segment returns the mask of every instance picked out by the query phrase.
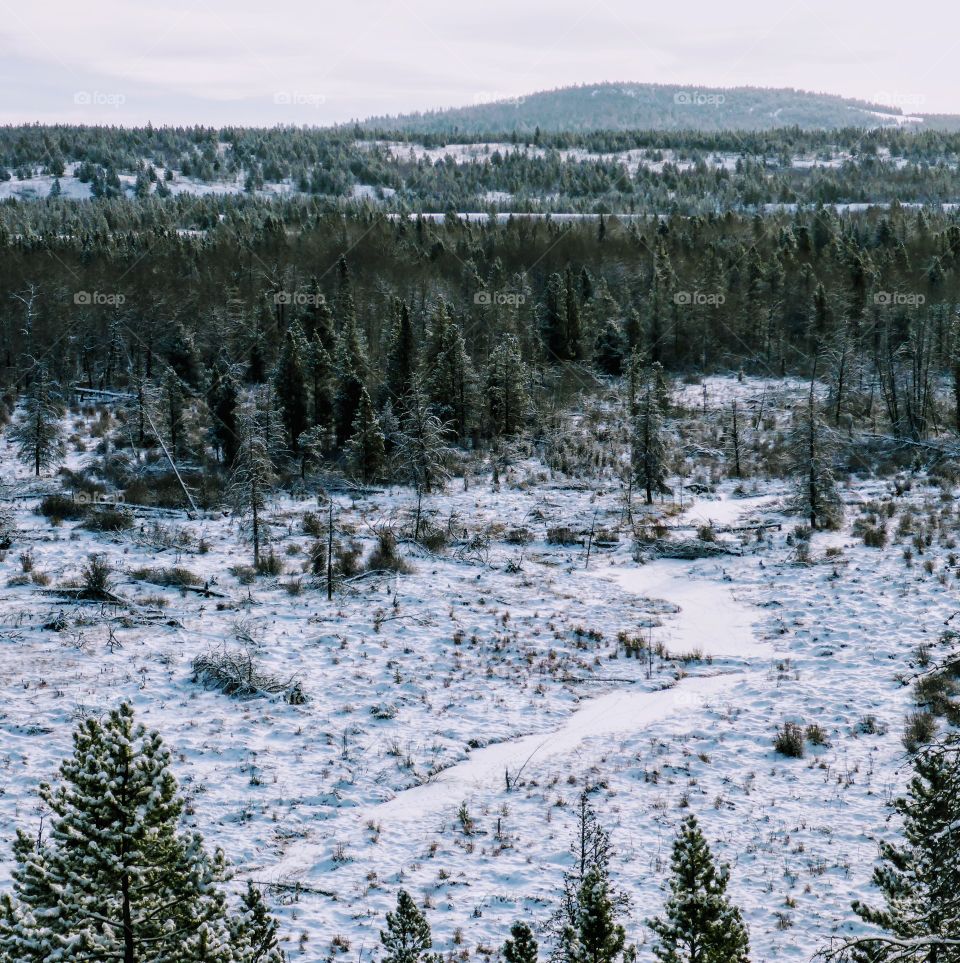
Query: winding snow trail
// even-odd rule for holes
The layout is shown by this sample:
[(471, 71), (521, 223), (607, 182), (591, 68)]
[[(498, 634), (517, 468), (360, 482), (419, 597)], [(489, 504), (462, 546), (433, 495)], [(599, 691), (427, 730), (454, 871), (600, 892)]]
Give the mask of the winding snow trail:
[(741, 679), (740, 673), (730, 673), (692, 679), (673, 687), (656, 691), (616, 691), (588, 700), (557, 730), (517, 738), (472, 751), (465, 761), (438, 774), (435, 780), (400, 793), (392, 799), (365, 810), (364, 819), (389, 817), (391, 824), (404, 819), (422, 820), (423, 816), (470, 799), (475, 792), (495, 787), (504, 787), (507, 771), (513, 779), (527, 762), (538, 762), (563, 754), (575, 754), (585, 740), (600, 736), (613, 736), (635, 731), (678, 712), (696, 712), (711, 698), (720, 696)]
[[(405, 790), (386, 802), (345, 812), (338, 819), (347, 818), (355, 825), (384, 821), (414, 833), (423, 832), (428, 819), (461, 802), (504, 787), (508, 775), (513, 779), (527, 766), (558, 756), (578, 754), (587, 740), (637, 733), (652, 724), (677, 715), (697, 715), (707, 703), (721, 699), (745, 678), (742, 669), (686, 678), (673, 687), (654, 691), (623, 688), (585, 701), (561, 727), (551, 732), (522, 736), (471, 751), (465, 760), (441, 772), (431, 782)], [(597, 577), (620, 584), (626, 591), (650, 598), (662, 599), (677, 608), (656, 632), (673, 654), (697, 651), (708, 657), (746, 659), (772, 656), (772, 650), (753, 636), (754, 609), (734, 597), (727, 583), (691, 577), (697, 563), (662, 560), (636, 568), (613, 567), (597, 570)], [(270, 875), (276, 879), (301, 879), (328, 857), (329, 842), (301, 846), (274, 866)], [(729, 525), (750, 508), (756, 509), (769, 498), (711, 502), (695, 510), (691, 517)]]

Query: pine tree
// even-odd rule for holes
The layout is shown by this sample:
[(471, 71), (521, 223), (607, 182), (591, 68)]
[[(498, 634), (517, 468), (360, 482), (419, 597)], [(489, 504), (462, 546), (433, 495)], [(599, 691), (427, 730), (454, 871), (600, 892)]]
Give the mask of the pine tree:
[(828, 295), (823, 284), (819, 282), (813, 297), (813, 304), (810, 337), (814, 353), (819, 352), (828, 337), (833, 325), (833, 314)]
[(294, 324), (287, 330), (274, 375), (275, 394), (290, 450), (297, 454), (300, 435), (309, 427), (309, 393), (303, 358), (304, 351), (303, 334), (298, 324)]
[(486, 372), (486, 395), (488, 418), (494, 435), (514, 435), (523, 428), (530, 402), (527, 386), (529, 371), (523, 360), (516, 338), (512, 335), (506, 335), (491, 354)]
[(314, 426), (301, 434), (298, 440), (298, 448), (301, 470), (301, 479), (306, 480), (309, 466), (318, 466), (323, 463), (325, 454), (330, 450), (330, 435), (326, 429)]
[[(647, 506), (652, 504), (654, 494), (667, 491), (667, 450), (661, 403), (659, 398), (654, 372), (637, 372), (631, 379), (636, 395), (631, 401), (630, 454), (632, 488), (634, 484), (644, 491)], [(638, 361), (635, 357), (632, 363), (636, 366)]]
[(430, 956), (427, 952), (432, 946), (432, 939), (429, 924), (408, 893), (401, 889), (398, 894), (397, 906), (395, 912), (386, 914), (386, 930), (380, 930), (380, 939), (386, 953), (381, 959), (381, 963), (416, 963)]
[(335, 360), (336, 387), (334, 403), (336, 422), (336, 435), (338, 444), (342, 445), (349, 439), (369, 374), (366, 343), (357, 325), (346, 265), (344, 260), (337, 318), (341, 326), (341, 333), (336, 345)]
[(54, 467), (62, 461), (65, 454), (65, 447), (61, 423), (62, 409), (58, 397), (58, 386), (51, 380), (45, 367), (41, 365), (36, 370), (23, 410), (11, 430), (11, 439), (16, 448), (18, 459), (33, 466), (37, 478), (43, 470)]
[(200, 376), (203, 369), (202, 362), (192, 334), (185, 329), (183, 325), (178, 323), (175, 327), (166, 351), (166, 357), (169, 365), (181, 380), (191, 387), (197, 387), (200, 382)]
[[(157, 734), (134, 722), (133, 709), (125, 703), (102, 721), (90, 717), (75, 730), (73, 755), (60, 766), (60, 786), (41, 785), (40, 795), (53, 816), (48, 836), (37, 838), (19, 830), (14, 847), (16, 863), (13, 891), (0, 898), (0, 962), (5, 963), (48, 963), (53, 959), (89, 963), (109, 960), (140, 963), (278, 963), (282, 957), (257, 955), (245, 937), (232, 947), (226, 900), (221, 885), (228, 875), (223, 852), (207, 853), (200, 835), (180, 829), (183, 804), (170, 768), (170, 755)], [(261, 906), (246, 932), (273, 933), (275, 929)]]
[(574, 865), (564, 874), (563, 887), (559, 904), (547, 927), (554, 938), (551, 956), (552, 963), (564, 963), (568, 958), (568, 935), (579, 932), (582, 917), (578, 916), (583, 884), (594, 869), (598, 878), (605, 881), (607, 894), (615, 917), (625, 913), (630, 903), (625, 893), (611, 890), (609, 886), (609, 866), (612, 853), (612, 846), (607, 832), (600, 822), (596, 812), (590, 803), (588, 794), (585, 790), (580, 796), (577, 814), (577, 826), (571, 849)]
[(376, 479), (382, 471), (385, 457), (385, 440), (381, 426), (368, 392), (364, 388), (361, 392), (360, 400), (353, 424), (353, 431), (347, 446), (350, 462), (364, 484)]
[(581, 354), (581, 329), (580, 306), (575, 280), (572, 268), (568, 265), (564, 272), (565, 306), (565, 311), (563, 345), (563, 357), (573, 360), (579, 358)]
[(462, 333), (459, 327), (453, 320), (443, 299), (439, 299), (433, 313), (423, 365), (422, 384), (431, 405), (442, 420), (450, 421), (458, 439), (463, 440), (469, 432), (473, 419), (473, 402), (475, 390), (475, 375)]
[(505, 963), (538, 963), (538, 944), (529, 926), (520, 920), (511, 925), (510, 936), (503, 944), (502, 953)]
[(328, 354), (332, 355), (335, 349), (334, 321), (332, 312), (325, 298), (320, 289), (318, 280), (313, 277), (310, 288), (310, 296), (302, 318), (301, 323), (306, 339), (312, 342), (315, 338), (319, 340)]
[(566, 963), (611, 963), (624, 953), (626, 940), (624, 927), (616, 921), (617, 914), (606, 873), (595, 863), (589, 867), (580, 885), (575, 906), (573, 921), (565, 928), (562, 939), (563, 957)]
[(175, 460), (179, 457), (183, 444), (183, 437), (185, 428), (186, 400), (181, 379), (172, 367), (167, 367), (160, 388), (160, 400), (162, 419), (171, 458)]
[(334, 422), (334, 404), (332, 362), (331, 357), (320, 336), (316, 333), (307, 348), (307, 366), (311, 388), (312, 406), (311, 416), (313, 427), (324, 430), (332, 434)]
[[(387, 356), (385, 385), (387, 397), (398, 411), (402, 411), (405, 400), (412, 390), (419, 363), (416, 342), (408, 305), (402, 299), (395, 299), (394, 307), (395, 315)], [(440, 350), (444, 350), (444, 345), (439, 345)]]
[(730, 874), (726, 866), (716, 867), (712, 855), (695, 818), (692, 814), (683, 823), (674, 842), (671, 864), (671, 894), (665, 905), (665, 916), (646, 921), (659, 941), (652, 950), (660, 963), (747, 963), (749, 950), (748, 934), (739, 910), (725, 896)]
[(627, 348), (626, 339), (620, 308), (616, 301), (610, 294), (605, 284), (601, 282), (589, 305), (593, 336), (593, 348), (592, 355), (595, 364), (603, 373), (618, 377), (622, 372)]
[(337, 289), (334, 313), (337, 322), (343, 331), (356, 325), (356, 311), (352, 287), (352, 281), (345, 255), (341, 254), (338, 259), (336, 268), (337, 274)]
[(643, 348), (643, 336), (644, 338), (643, 325), (639, 311), (632, 309), (627, 316), (624, 329), (625, 345), (625, 353), (631, 353), (635, 351), (641, 352)]
[(400, 429), (396, 437), (394, 458), (398, 467), (397, 475), (413, 486), (419, 492), (430, 493), (437, 482), (441, 484), (449, 477), (445, 464), (450, 453), (448, 439), (452, 433), (450, 427), (446, 425), (430, 410), (425, 393), (419, 383), (415, 383), (404, 404), (404, 413), (400, 422)]
[(826, 955), (830, 958), (850, 957), (858, 963), (883, 963), (894, 960), (915, 963), (957, 963), (960, 959), (960, 847), (960, 741), (954, 736), (942, 744), (922, 748), (913, 759), (914, 772), (905, 794), (892, 804), (903, 821), (903, 843), (881, 842), (880, 851), (881, 864), (874, 869), (873, 882), (880, 890), (885, 903), (876, 908), (856, 900), (852, 908), (862, 920), (886, 932), (848, 940)]
[(278, 944), (278, 924), (269, 912), (261, 892), (250, 882), (241, 899), (240, 911), (229, 919), (230, 940), (234, 955), (239, 963), (284, 963), (285, 957)]
[(232, 467), (236, 459), (239, 442), (237, 418), (239, 403), (238, 386), (230, 366), (225, 358), (221, 358), (214, 366), (207, 394), (207, 403), (211, 414), (212, 424), (211, 431), (215, 447), (228, 467)]
[(548, 276), (544, 306), (544, 343), (549, 361), (553, 362), (567, 360), (567, 317), (566, 294), (563, 277), (556, 272)]

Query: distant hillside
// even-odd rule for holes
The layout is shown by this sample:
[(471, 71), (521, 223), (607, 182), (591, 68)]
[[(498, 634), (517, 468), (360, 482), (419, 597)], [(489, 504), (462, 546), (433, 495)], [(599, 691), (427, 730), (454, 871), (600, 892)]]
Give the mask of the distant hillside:
[(532, 133), (538, 126), (544, 131), (570, 131), (644, 129), (675, 130), (761, 130), (789, 126), (807, 129), (912, 125), (957, 129), (960, 117), (941, 115), (931, 119), (932, 124), (915, 115), (906, 116), (899, 108), (831, 95), (794, 90), (747, 87), (723, 88), (631, 83), (604, 83), (564, 88), (486, 104), (392, 117), (373, 117), (360, 125), (368, 129), (389, 129), (420, 133), (449, 133), (474, 134), (492, 132)]

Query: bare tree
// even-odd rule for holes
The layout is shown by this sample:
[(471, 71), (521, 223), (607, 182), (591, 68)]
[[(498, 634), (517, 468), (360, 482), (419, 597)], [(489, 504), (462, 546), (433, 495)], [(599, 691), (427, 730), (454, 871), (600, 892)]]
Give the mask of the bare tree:
[(730, 419), (726, 435), (727, 448), (729, 456), (733, 463), (734, 474), (737, 479), (742, 478), (743, 474), (742, 464), (744, 451), (743, 438), (743, 431), (739, 415), (737, 399), (732, 402)]
[[(24, 315), (23, 326), (20, 332), (23, 338), (24, 349), (27, 358), (32, 358), (33, 352), (34, 329), (37, 310), (36, 305), (40, 290), (38, 285), (33, 282), (28, 282), (25, 291), (12, 293), (11, 298), (20, 302), (24, 308)], [(26, 383), (30, 382), (29, 372)]]
[(812, 528), (836, 528), (843, 516), (843, 506), (832, 470), (832, 462), (836, 447), (833, 434), (824, 422), (816, 392), (816, 361), (811, 379), (806, 407), (799, 414), (790, 442), (791, 472), (797, 482), (793, 506), (795, 511), (808, 517)]
[(229, 493), (234, 509), (249, 526), (253, 545), (253, 566), (259, 565), (264, 526), (262, 516), (270, 494), (276, 482), (276, 475), (271, 454), (271, 434), (277, 429), (270, 417), (270, 407), (264, 405), (262, 397), (255, 396), (241, 407), (238, 423), (239, 442), (236, 461), (231, 475)]

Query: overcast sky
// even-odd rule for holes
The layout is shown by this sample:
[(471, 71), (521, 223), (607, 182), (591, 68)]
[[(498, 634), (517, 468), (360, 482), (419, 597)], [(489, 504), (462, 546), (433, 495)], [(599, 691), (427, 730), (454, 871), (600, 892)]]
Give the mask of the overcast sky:
[(955, 0), (872, 0), (727, 0), (726, 4), (701, 0), (473, 0), (400, 0), (139, 0), (0, 0), (0, 122), (55, 121), (118, 124), (325, 124), (378, 114), (469, 104), (566, 85), (610, 80), (673, 83), (686, 86), (789, 86), (889, 102), (912, 112), (960, 112), (960, 4)]

